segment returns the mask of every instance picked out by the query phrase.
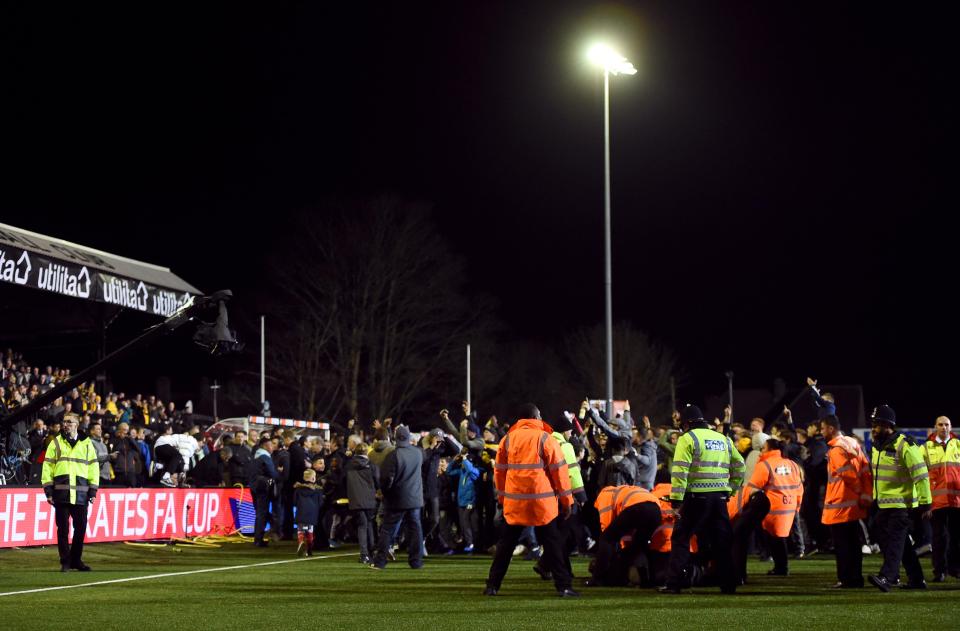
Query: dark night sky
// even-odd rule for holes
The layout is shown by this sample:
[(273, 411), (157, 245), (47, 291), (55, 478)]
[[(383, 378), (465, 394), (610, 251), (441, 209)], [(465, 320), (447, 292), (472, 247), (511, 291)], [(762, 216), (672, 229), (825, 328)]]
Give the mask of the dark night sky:
[(324, 2), (242, 8), (233, 3), (180, 9), (136, 3), (103, 9), (66, 5), (56, 11), (30, 2), (6, 9), (2, 22), (6, 115), (0, 221), (169, 267), (206, 291), (227, 286), (241, 292), (270, 281), (260, 272), (261, 254), (282, 247), (286, 216), (335, 196), (392, 193), (433, 203), (440, 228), (467, 261), (470, 288), (498, 297), (501, 317), (520, 336), (553, 343), (571, 328), (602, 320), (602, 83), (582, 55), (593, 34), (609, 34), (641, 72), (612, 82), (615, 316), (650, 332), (677, 350), (690, 371), (692, 396), (723, 389), (723, 369), (734, 368), (740, 386), (768, 386), (777, 375), (797, 384), (809, 373), (831, 383), (864, 383), (868, 406), (886, 400), (908, 417), (953, 411), (954, 362), (960, 347), (952, 304), (957, 269), (948, 217), (957, 207), (952, 155), (957, 139), (955, 16), (932, 5), (884, 7), (878, 5), (660, 2), (656, 3), (514, 2), (327, 6)]

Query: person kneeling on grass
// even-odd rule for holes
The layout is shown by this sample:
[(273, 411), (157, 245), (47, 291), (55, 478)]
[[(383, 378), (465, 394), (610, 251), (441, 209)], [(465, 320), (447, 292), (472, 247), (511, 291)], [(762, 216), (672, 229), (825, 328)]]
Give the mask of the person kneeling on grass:
[(318, 520), (320, 511), (323, 501), (323, 491), (316, 483), (316, 472), (312, 469), (306, 469), (303, 474), (303, 481), (294, 483), (294, 499), (296, 506), (296, 517), (298, 545), (297, 554), (301, 555), (312, 556), (314, 544), (314, 527)]

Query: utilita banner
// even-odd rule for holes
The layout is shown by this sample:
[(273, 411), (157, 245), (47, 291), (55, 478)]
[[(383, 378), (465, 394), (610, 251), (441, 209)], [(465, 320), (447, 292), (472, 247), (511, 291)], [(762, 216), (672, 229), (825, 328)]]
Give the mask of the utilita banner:
[[(0, 281), (62, 295), (110, 304), (166, 317), (171, 315), (191, 297), (189, 292), (178, 292), (149, 284), (143, 281), (105, 272), (81, 263), (72, 263), (42, 256), (14, 246), (0, 243)], [(92, 264), (106, 264), (105, 259), (90, 255), (84, 255)]]
[[(218, 533), (229, 533), (240, 526), (242, 513), (250, 512), (250, 491), (236, 489), (154, 489), (100, 489), (94, 504), (89, 507), (85, 542), (103, 542), (176, 538)], [(41, 488), (0, 488), (0, 548), (57, 544), (54, 507), (48, 504)]]

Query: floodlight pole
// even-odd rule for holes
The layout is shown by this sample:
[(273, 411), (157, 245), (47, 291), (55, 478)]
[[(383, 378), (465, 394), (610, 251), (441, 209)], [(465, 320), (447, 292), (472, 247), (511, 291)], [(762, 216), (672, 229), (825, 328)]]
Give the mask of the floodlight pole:
[(612, 275), (611, 252), (611, 209), (610, 176), (609, 85), (609, 71), (605, 66), (604, 71), (604, 235), (605, 257), (605, 317), (606, 339), (606, 376), (607, 414), (609, 419), (614, 419), (613, 404), (613, 341), (612, 308)]
[(266, 400), (265, 389), (265, 316), (261, 316), (261, 333), (260, 356), (260, 391), (261, 395), (260, 397), (261, 409), (263, 409), (263, 405)]

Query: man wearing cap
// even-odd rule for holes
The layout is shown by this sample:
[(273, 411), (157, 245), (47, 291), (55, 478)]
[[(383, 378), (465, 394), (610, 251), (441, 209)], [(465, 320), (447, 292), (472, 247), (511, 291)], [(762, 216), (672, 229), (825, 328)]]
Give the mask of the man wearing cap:
[(387, 455), (381, 468), (380, 487), (383, 497), (384, 514), (378, 541), (378, 546), (371, 567), (384, 570), (388, 562), (389, 548), (397, 528), (402, 522), (405, 527), (408, 546), (408, 563), (411, 568), (418, 569), (423, 568), (423, 538), (421, 522), (421, 510), (424, 504), (422, 474), (422, 452), (412, 444), (410, 430), (404, 425), (399, 425), (395, 431), (396, 448)]
[(926, 585), (921, 565), (908, 538), (911, 521), (910, 511), (916, 509), (926, 512), (930, 507), (932, 501), (927, 467), (920, 449), (911, 438), (897, 431), (895, 411), (887, 405), (880, 405), (872, 412), (872, 431), (871, 468), (873, 475), (873, 497), (878, 509), (875, 525), (878, 540), (884, 557), (879, 574), (867, 576), (870, 583), (885, 593), (899, 582), (899, 569), (901, 561), (907, 571), (908, 582), (901, 587), (909, 589), (925, 589)]
[(743, 484), (744, 460), (729, 438), (709, 428), (700, 409), (693, 405), (688, 405), (680, 412), (680, 421), (685, 431), (678, 440), (671, 469), (671, 488), (670, 499), (678, 518), (671, 539), (671, 550), (666, 585), (659, 590), (663, 593), (678, 593), (688, 585), (687, 567), (690, 559), (690, 538), (694, 534), (714, 552), (721, 591), (726, 594), (735, 593), (737, 580), (731, 552), (732, 532), (727, 506), (729, 495)]

